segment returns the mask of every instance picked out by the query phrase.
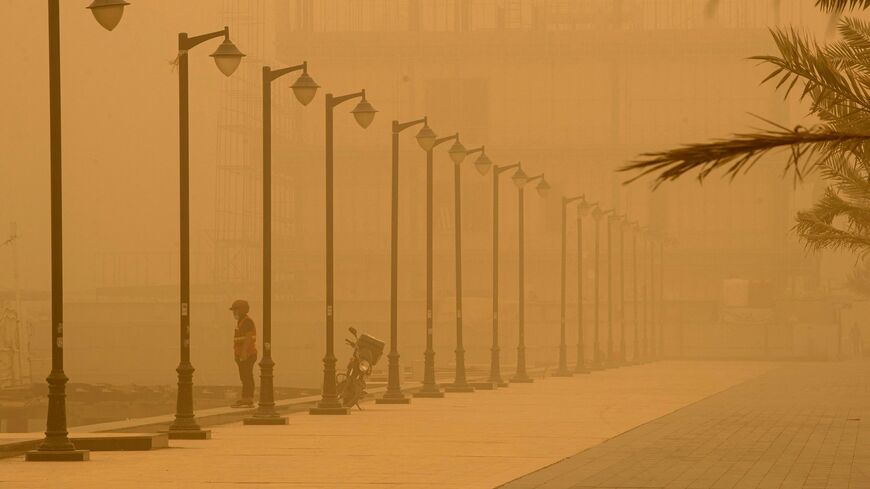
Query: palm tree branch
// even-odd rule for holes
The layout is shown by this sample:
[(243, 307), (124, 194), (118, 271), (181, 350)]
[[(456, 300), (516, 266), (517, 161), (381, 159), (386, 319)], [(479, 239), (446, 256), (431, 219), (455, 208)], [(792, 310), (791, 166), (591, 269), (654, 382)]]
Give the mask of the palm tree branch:
[[(685, 145), (668, 151), (642, 154), (640, 159), (621, 167), (619, 171), (641, 172), (627, 181), (628, 183), (651, 173), (656, 174), (655, 185), (674, 180), (691, 171), (698, 170), (698, 179), (702, 180), (717, 170), (724, 170), (724, 174), (733, 178), (743, 171), (749, 170), (761, 157), (776, 149), (790, 149), (791, 153), (785, 171), (793, 170), (798, 178), (816, 162), (812, 158), (818, 153), (823, 158), (833, 153), (870, 140), (870, 133), (848, 133), (835, 131), (826, 126), (813, 129), (797, 128), (790, 130), (784, 128), (745, 134), (736, 134), (730, 139)], [(807, 162), (803, 167), (801, 162)]]
[[(817, 107), (831, 112), (835, 106), (850, 105), (853, 110), (857, 108), (870, 113), (870, 94), (866, 91), (867, 78), (850, 70), (839, 70), (845, 64), (831, 59), (832, 53), (812, 42), (804, 35), (793, 29), (772, 29), (771, 34), (780, 52), (780, 56), (763, 55), (749, 58), (774, 65), (774, 70), (762, 80), (762, 84), (778, 76), (780, 76), (776, 89), (786, 85), (785, 96), (789, 95), (798, 80), (803, 80), (804, 84), (800, 99), (812, 94), (813, 102), (813, 112), (817, 112)], [(849, 58), (849, 53), (845, 52), (842, 46), (834, 50), (834, 55), (840, 55), (844, 58)]]
[(817, 0), (815, 6), (826, 12), (840, 12), (846, 9), (856, 9), (854, 8), (865, 9), (870, 7), (870, 0)]
[(797, 223), (794, 228), (796, 232), (805, 242), (807, 248), (817, 251), (821, 249), (843, 249), (855, 252), (865, 252), (870, 250), (870, 236), (837, 228), (832, 224), (826, 223), (820, 220), (810, 211), (798, 212)]

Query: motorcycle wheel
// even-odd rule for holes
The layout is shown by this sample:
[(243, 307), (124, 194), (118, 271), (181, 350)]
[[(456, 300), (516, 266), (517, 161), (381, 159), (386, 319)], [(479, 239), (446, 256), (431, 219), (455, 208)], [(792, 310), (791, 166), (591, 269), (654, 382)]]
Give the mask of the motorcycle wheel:
[(346, 380), (344, 387), (341, 397), (343, 406), (350, 407), (356, 404), (359, 400), (360, 396), (360, 392), (357, 387), (357, 383), (351, 380)]
[(344, 373), (337, 373), (336, 376), (336, 391), (340, 399), (343, 399), (344, 395), (345, 388), (347, 383), (347, 375)]

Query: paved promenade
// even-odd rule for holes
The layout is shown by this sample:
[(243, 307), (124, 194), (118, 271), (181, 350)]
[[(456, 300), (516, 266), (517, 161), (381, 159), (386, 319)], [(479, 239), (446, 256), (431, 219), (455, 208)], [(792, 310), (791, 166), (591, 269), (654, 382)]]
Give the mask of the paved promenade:
[(870, 362), (790, 364), (644, 425), (549, 467), (506, 485), (503, 489), (580, 489), (603, 488), (724, 489), (870, 489), (870, 430), (862, 427), (870, 421)]
[[(571, 378), (538, 379), (534, 384), (518, 384), (494, 391), (451, 395), (444, 399), (414, 399), (410, 406), (364, 404), (364, 411), (338, 417), (291, 414), (287, 426), (244, 426), (239, 423), (214, 427), (212, 441), (171, 441), (171, 448), (146, 452), (93, 452), (89, 463), (25, 463), (21, 458), (0, 460), (0, 488), (187, 488), (243, 487), (248, 488), (493, 488), (569, 457), (650, 421), (778, 368), (785, 364), (748, 362), (683, 362), (673, 361), (609, 370)], [(694, 441), (704, 447), (703, 440)]]

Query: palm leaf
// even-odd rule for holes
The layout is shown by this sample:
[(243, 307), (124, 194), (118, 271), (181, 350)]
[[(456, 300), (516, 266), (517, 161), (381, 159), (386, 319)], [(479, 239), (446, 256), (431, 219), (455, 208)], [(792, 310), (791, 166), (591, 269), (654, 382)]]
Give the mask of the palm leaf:
[(815, 6), (826, 12), (839, 12), (848, 9), (865, 9), (870, 7), (870, 0), (817, 0)]
[(814, 164), (836, 152), (870, 141), (870, 133), (848, 133), (836, 131), (824, 126), (813, 129), (796, 128), (792, 130), (776, 126), (780, 129), (744, 134), (736, 134), (730, 139), (705, 143), (685, 145), (675, 149), (663, 152), (643, 153), (641, 159), (623, 166), (619, 171), (638, 171), (638, 175), (630, 179), (627, 183), (651, 173), (657, 173), (655, 185), (674, 180), (691, 171), (698, 171), (698, 179), (703, 180), (716, 170), (722, 170), (725, 175), (732, 178), (749, 169), (761, 157), (777, 149), (789, 149), (790, 153), (785, 170), (793, 170), (797, 179), (811, 169)]
[(809, 249), (817, 251), (823, 249), (846, 250), (854, 252), (865, 252), (870, 249), (870, 238), (866, 235), (843, 230), (817, 219), (814, 213), (810, 211), (802, 211), (797, 214), (797, 223), (794, 228), (796, 232), (805, 242), (805, 246)]
[(862, 157), (856, 157), (854, 153), (840, 153), (832, 155), (820, 164), (822, 177), (833, 184), (841, 192), (850, 199), (863, 202), (870, 199), (870, 180), (865, 165), (868, 161)]
[(800, 99), (812, 94), (814, 113), (820, 105), (829, 111), (839, 106), (870, 112), (870, 98), (864, 78), (853, 71), (839, 69), (838, 63), (831, 61), (829, 53), (810, 40), (803, 34), (793, 29), (772, 29), (771, 34), (780, 52), (780, 56), (761, 55), (750, 58), (774, 65), (774, 69), (761, 83), (780, 77), (776, 88), (786, 87), (785, 96), (787, 97), (797, 82), (802, 81), (804, 86)]

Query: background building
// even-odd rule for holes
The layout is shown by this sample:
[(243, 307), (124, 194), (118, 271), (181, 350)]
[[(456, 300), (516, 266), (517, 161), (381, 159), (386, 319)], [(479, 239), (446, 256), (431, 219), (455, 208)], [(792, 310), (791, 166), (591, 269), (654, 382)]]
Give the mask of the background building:
[[(197, 383), (232, 384), (236, 378), (228, 347), (232, 321), (226, 307), (240, 296), (252, 301), (254, 319), (260, 319), (261, 187), (260, 67), (309, 62), (311, 75), (323, 88), (311, 106), (302, 108), (293, 100), (288, 81), (274, 86), (274, 348), (279, 384), (318, 386), (323, 348), (323, 94), (366, 90), (379, 113), (370, 129), (360, 131), (342, 106), (336, 113), (336, 315), (339, 335), (350, 325), (386, 340), (389, 314), (389, 122), (427, 116), (439, 136), (458, 131), (467, 147), (484, 144), (496, 165), (522, 161), (529, 172), (545, 172), (557, 195), (582, 193), (676, 239), (665, 255), (666, 354), (737, 356), (762, 354), (760, 328), (747, 323), (732, 328), (733, 343), (721, 342), (723, 283), (727, 278), (767, 282), (775, 303), (820, 294), (819, 259), (805, 255), (789, 233), (795, 210), (811, 203), (812, 183), (793, 187), (774, 164), (753, 170), (752, 177), (732, 182), (681, 182), (650, 193), (646, 180), (623, 186), (624, 175), (613, 171), (640, 153), (729, 134), (755, 122), (749, 112), (788, 126), (798, 123), (791, 114), (801, 114), (770, 87), (757, 86), (766, 71), (745, 58), (773, 51), (768, 28), (784, 23), (816, 28), (818, 15), (807, 2), (720, 1), (715, 16), (706, 16), (704, 0), (428, 0), (223, 0), (220, 16), (207, 22), (232, 26), (234, 42), (248, 55), (238, 73), (223, 82), (202, 74), (195, 93), (193, 220), (193, 357)], [(68, 302), (68, 374), (80, 382), (174, 383), (177, 354), (177, 230), (173, 221), (156, 223), (145, 204), (129, 219), (94, 218), (111, 212), (102, 200), (86, 200), (75, 211), (83, 238), (73, 244)], [(403, 364), (420, 372), (425, 321), (425, 159), (410, 135), (403, 136), (400, 207), (400, 348)], [(558, 341), (559, 199), (542, 200), (530, 192), (526, 199), (527, 337), (530, 364), (553, 365)], [(490, 181), (466, 167), (462, 186), (466, 347), (471, 366), (488, 363), (490, 335)], [(453, 204), (451, 163), (441, 150), (435, 154), (435, 315), (438, 367), (449, 367), (453, 354)], [(173, 176), (173, 97), (162, 95), (142, 117), (156, 154), (129, 154), (137, 184), (170, 202), (176, 188), (157, 170)], [(516, 194), (510, 180), (503, 179), (501, 223), (502, 360), (510, 364), (516, 356)], [(44, 303), (32, 302), (34, 372), (48, 371), (47, 326)], [(156, 2), (152, 8), (173, 13), (190, 25), (206, 24), (194, 7), (177, 13), (175, 2)], [(780, 355), (803, 355), (784, 332), (773, 340)], [(159, 93), (171, 94), (174, 73), (160, 71)], [(591, 273), (586, 286), (587, 331), (591, 335)], [(828, 301), (824, 305), (813, 321), (834, 324)], [(68, 159), (89, 161), (90, 153), (74, 145)], [(588, 225), (585, 260), (591, 272), (592, 232)], [(162, 40), (173, 39), (175, 24), (159, 31)], [(204, 70), (209, 60), (196, 58), (194, 70)], [(161, 52), (165, 59), (173, 47), (168, 41)], [(568, 269), (575, 269), (577, 257), (571, 252)]]

